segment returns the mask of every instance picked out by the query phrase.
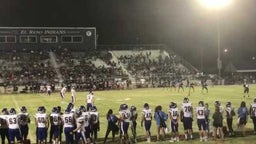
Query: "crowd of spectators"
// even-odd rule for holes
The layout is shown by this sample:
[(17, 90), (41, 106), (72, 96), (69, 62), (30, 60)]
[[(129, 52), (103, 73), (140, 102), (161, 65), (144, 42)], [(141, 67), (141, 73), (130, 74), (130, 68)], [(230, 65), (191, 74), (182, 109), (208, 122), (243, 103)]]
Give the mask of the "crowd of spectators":
[(1, 70), (0, 76), (1, 82), (3, 82), (9, 84), (17, 84), (17, 85), (35, 81), (38, 82), (52, 81), (55, 77), (55, 71), (51, 68), (50, 63), (48, 59), (48, 53), (43, 51), (26, 51), (17, 53), (15, 51), (11, 53), (1, 53), (1, 61), (0, 72)]
[(189, 75), (190, 71), (185, 67), (176, 59), (175, 55), (165, 55), (160, 53), (157, 58), (152, 57), (151, 55), (152, 55), (151, 51), (143, 52), (136, 54), (136, 53), (128, 55), (122, 55), (118, 57), (119, 62), (123, 64), (131, 74), (135, 76), (138, 82), (140, 82), (142, 78), (143, 79), (153, 84), (154, 83), (158, 83), (158, 85), (162, 85), (167, 81), (173, 81), (173, 80), (177, 81), (177, 79), (182, 79), (183, 74), (184, 75)]
[[(184, 66), (180, 60), (173, 53), (167, 54), (161, 51), (158, 55), (150, 50), (125, 54), (117, 56), (117, 61), (113, 60), (112, 54), (107, 51), (97, 51), (73, 52), (66, 48), (58, 48), (50, 50), (29, 50), (18, 52), (14, 51), (5, 53), (0, 53), (0, 86), (7, 87), (9, 84), (15, 88), (20, 85), (25, 86), (25, 91), (40, 92), (40, 89), (47, 84), (64, 84), (69, 87), (74, 86), (79, 90), (85, 90), (93, 88), (101, 90), (112, 89), (122, 89), (128, 87), (132, 84), (130, 78), (131, 76), (135, 78), (137, 86), (142, 87), (150, 84), (154, 87), (165, 86), (170, 86), (173, 81), (177, 82), (184, 80), (187, 76), (192, 74), (190, 70)], [(232, 78), (228, 78), (227, 84), (233, 84), (233, 80), (242, 82), (245, 78), (241, 75), (232, 75)], [(54, 53), (56, 63), (59, 65), (55, 67), (50, 56), (50, 52)], [(255, 79), (255, 76), (249, 76), (245, 79)], [(125, 68), (130, 75), (129, 77), (124, 71)], [(101, 64), (96, 64), (97, 61)]]

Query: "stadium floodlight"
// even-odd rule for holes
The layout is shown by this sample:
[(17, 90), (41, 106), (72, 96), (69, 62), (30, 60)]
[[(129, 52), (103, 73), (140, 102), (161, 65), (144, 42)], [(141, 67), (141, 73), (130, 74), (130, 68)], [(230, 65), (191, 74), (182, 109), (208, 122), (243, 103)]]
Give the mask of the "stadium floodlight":
[(232, 2), (232, 0), (199, 0), (199, 1), (203, 6), (208, 8), (219, 9), (227, 6), (231, 4)]
[[(221, 79), (221, 73), (222, 65), (221, 56), (220, 52), (221, 54), (220, 45), (220, 39), (221, 35), (220, 28), (219, 20), (220, 22), (219, 13), (220, 9), (221, 9), (228, 6), (229, 5), (234, 1), (232, 0), (198, 0), (202, 6), (209, 9), (213, 9), (216, 10), (217, 16), (217, 40), (218, 54), (217, 63), (218, 75), (219, 79)], [(219, 80), (219, 85), (220, 83), (220, 82)]]

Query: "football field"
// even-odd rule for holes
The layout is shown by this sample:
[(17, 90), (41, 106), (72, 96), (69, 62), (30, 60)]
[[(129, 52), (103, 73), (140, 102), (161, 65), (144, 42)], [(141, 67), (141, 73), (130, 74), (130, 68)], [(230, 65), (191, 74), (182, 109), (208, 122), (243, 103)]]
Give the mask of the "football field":
[[(100, 127), (98, 143), (102, 143), (106, 130), (107, 125), (106, 114), (109, 109), (113, 109), (114, 114), (118, 115), (119, 104), (125, 103), (129, 106), (136, 106), (139, 114), (137, 121), (137, 127), (138, 143), (146, 143), (144, 128), (140, 127), (141, 115), (144, 103), (149, 103), (151, 109), (154, 111), (155, 106), (160, 105), (167, 114), (170, 102), (172, 101), (177, 103), (179, 110), (184, 97), (188, 95), (188, 87), (183, 91), (178, 92), (177, 90), (164, 88), (150, 88), (148, 89), (117, 90), (101, 91), (95, 91), (95, 104), (97, 107), (100, 114)], [(35, 131), (34, 114), (36, 113), (39, 106), (46, 106), (46, 112), (49, 114), (54, 106), (61, 106), (63, 111), (71, 100), (70, 92), (67, 92), (63, 102), (58, 92), (56, 92), (49, 96), (43, 93), (38, 94), (0, 94), (0, 110), (5, 107), (9, 109), (13, 107), (19, 112), (20, 106), (26, 106), (31, 118), (31, 122), (29, 125), (29, 137), (34, 144), (36, 142)], [(240, 105), (241, 101), (245, 101), (248, 108), (250, 104), (256, 96), (256, 85), (250, 85), (250, 97), (243, 97), (243, 85), (233, 85), (231, 86), (208, 86), (209, 92), (205, 92), (201, 93), (201, 87), (195, 87), (195, 92), (191, 92), (191, 94), (188, 98), (195, 108), (197, 106), (199, 101), (203, 101), (210, 104), (209, 105), (211, 112), (210, 118), (214, 111), (214, 102), (218, 100), (225, 108), (226, 102), (230, 101), (236, 112)], [(219, 141), (215, 142), (210, 139), (208, 143), (234, 143), (239, 144), (256, 143), (255, 140), (256, 136), (252, 135), (251, 132), (253, 129), (252, 121), (250, 118), (246, 126), (247, 132), (247, 136), (245, 137), (238, 136), (230, 138), (225, 138), (224, 142)], [(85, 100), (88, 93), (87, 91), (85, 92), (76, 92), (76, 98), (77, 100), (75, 106), (77, 108), (81, 105), (87, 105)], [(170, 135), (169, 131), (165, 141), (156, 142), (155, 135), (156, 137), (156, 131), (155, 120), (152, 121), (151, 133), (153, 138), (151, 143), (169, 143)], [(193, 144), (199, 143), (198, 132), (198, 128), (194, 117), (193, 126), (195, 140), (185, 141), (181, 140), (180, 143), (187, 143), (189, 142)], [(237, 131), (236, 122), (237, 124), (237, 116), (235, 116), (233, 123), (234, 130)], [(183, 127), (181, 121), (179, 124), (179, 130), (180, 134), (183, 134)], [(108, 143), (110, 143), (111, 137), (111, 133), (109, 136)], [(226, 121), (224, 118), (224, 125), (226, 125)], [(170, 123), (167, 119), (168, 127)], [(129, 131), (129, 135), (131, 136), (131, 131)], [(116, 135), (116, 141), (119, 136)], [(62, 139), (64, 140), (64, 134)]]

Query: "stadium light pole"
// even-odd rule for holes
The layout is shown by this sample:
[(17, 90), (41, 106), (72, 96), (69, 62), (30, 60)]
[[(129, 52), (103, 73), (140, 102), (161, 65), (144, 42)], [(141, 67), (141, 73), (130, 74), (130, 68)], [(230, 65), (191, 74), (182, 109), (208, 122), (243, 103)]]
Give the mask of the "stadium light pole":
[(199, 0), (199, 1), (203, 7), (206, 7), (208, 9), (212, 9), (216, 11), (217, 17), (217, 45), (218, 51), (217, 62), (218, 76), (219, 80), (221, 78), (221, 74), (222, 64), (221, 58), (220, 41), (221, 36), (220, 27), (220, 18), (219, 14), (220, 10), (224, 8), (225, 7), (226, 7), (232, 3), (232, 0)]

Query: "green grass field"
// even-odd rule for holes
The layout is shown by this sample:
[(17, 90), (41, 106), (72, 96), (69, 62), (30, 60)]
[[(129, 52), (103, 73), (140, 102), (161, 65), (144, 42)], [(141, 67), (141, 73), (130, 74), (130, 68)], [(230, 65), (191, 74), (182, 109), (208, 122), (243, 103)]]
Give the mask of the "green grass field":
[[(95, 91), (95, 103), (97, 107), (100, 114), (100, 122), (99, 143), (101, 143), (106, 131), (107, 123), (105, 116), (108, 110), (109, 109), (113, 109), (114, 113), (118, 116), (118, 108), (121, 103), (126, 103), (130, 106), (132, 105), (136, 106), (139, 114), (141, 113), (144, 103), (148, 102), (152, 110), (158, 105), (162, 105), (164, 111), (167, 112), (168, 111), (169, 103), (172, 101), (176, 102), (180, 109), (180, 105), (182, 102), (184, 97), (188, 95), (188, 89), (185, 89), (185, 92), (178, 92), (170, 89), (158, 88), (150, 89), (117, 90), (109, 91)], [(248, 107), (253, 100), (256, 95), (256, 85), (250, 85), (250, 97), (243, 98), (243, 87), (240, 85), (235, 85), (233, 86), (209, 86), (209, 93), (201, 93), (201, 87), (196, 87), (194, 92), (192, 92), (189, 98), (192, 103), (194, 107), (197, 106), (199, 100), (209, 103), (210, 108), (212, 114), (213, 112), (214, 102), (217, 100), (221, 101), (221, 103), (224, 107), (227, 101), (231, 101), (233, 106), (237, 110), (240, 105), (241, 101), (246, 101)], [(50, 96), (43, 94), (2, 94), (0, 97), (0, 109), (6, 107), (9, 109), (13, 107), (18, 111), (21, 106), (26, 106), (32, 118), (37, 111), (38, 106), (44, 105), (47, 109), (47, 113), (51, 112), (52, 107), (57, 106), (61, 106), (63, 110), (70, 101), (70, 94), (68, 91), (65, 98), (63, 103), (60, 98), (59, 93), (54, 93)], [(246, 125), (248, 132), (247, 131), (248, 136), (242, 137), (238, 136), (234, 138), (226, 138), (224, 142), (218, 141), (216, 142), (211, 140), (207, 143), (234, 143), (238, 144), (255, 143), (255, 136), (249, 134), (249, 131), (252, 131), (253, 127), (251, 119), (250, 118), (248, 124)], [(145, 135), (144, 129), (140, 127), (141, 116), (139, 115), (138, 121), (137, 132), (139, 139), (139, 143), (145, 143), (144, 133)], [(75, 105), (77, 108), (81, 105), (85, 105), (85, 98), (88, 92), (77, 92), (77, 101)], [(35, 124), (33, 120), (31, 121), (30, 128), (29, 137), (34, 144), (35, 142)], [(156, 133), (155, 121), (153, 121), (151, 129), (152, 136), (155, 137)], [(198, 128), (194, 119), (193, 124), (194, 136), (197, 137)], [(167, 136), (166, 141), (160, 142), (153, 142), (155, 141), (154, 137), (152, 143), (169, 143), (169, 136)], [(195, 139), (189, 142), (193, 144), (199, 143), (199, 139), (195, 137)], [(237, 118), (236, 116), (232, 126), (236, 131), (236, 124)], [(180, 133), (183, 134), (183, 127), (181, 122), (179, 128)], [(180, 141), (180, 143), (187, 143), (187, 141)], [(226, 124), (226, 120), (224, 120), (224, 125)], [(109, 142), (111, 138), (109, 134)], [(169, 125), (169, 119), (168, 121), (168, 127)], [(131, 136), (131, 132), (129, 131), (129, 132)]]

